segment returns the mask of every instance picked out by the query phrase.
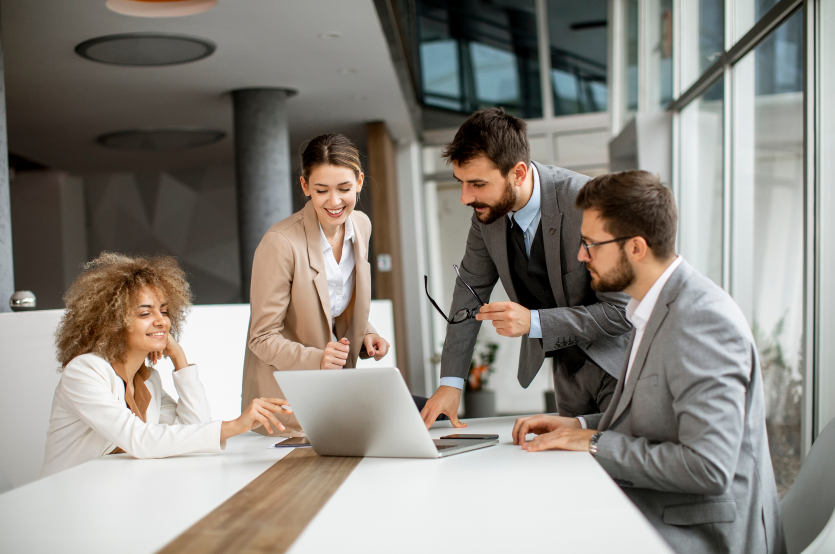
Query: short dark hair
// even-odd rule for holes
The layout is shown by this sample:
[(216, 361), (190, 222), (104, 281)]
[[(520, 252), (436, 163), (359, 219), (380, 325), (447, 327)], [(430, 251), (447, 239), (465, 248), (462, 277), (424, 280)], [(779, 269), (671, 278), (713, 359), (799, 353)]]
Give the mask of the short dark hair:
[(530, 166), (530, 149), (527, 133), (527, 126), (525, 121), (506, 113), (502, 108), (488, 108), (473, 113), (458, 130), (452, 142), (445, 147), (442, 156), (451, 163), (464, 164), (481, 155), (485, 155), (500, 171), (504, 177), (521, 161)]
[(677, 226), (677, 210), (672, 191), (663, 185), (657, 176), (643, 170), (632, 170), (598, 176), (587, 183), (580, 191), (576, 199), (576, 206), (581, 210), (597, 209), (605, 223), (605, 230), (617, 238), (624, 237), (641, 236), (646, 240), (656, 258), (663, 260), (667, 259), (675, 253), (675, 242)]

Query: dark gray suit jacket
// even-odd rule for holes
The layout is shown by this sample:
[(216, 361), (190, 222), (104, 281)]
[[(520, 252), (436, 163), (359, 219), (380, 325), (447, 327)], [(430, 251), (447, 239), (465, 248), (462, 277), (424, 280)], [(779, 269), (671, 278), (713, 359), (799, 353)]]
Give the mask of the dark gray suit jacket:
[(625, 387), (621, 378), (606, 413), (585, 417), (589, 427), (603, 431), (595, 457), (678, 553), (784, 553), (785, 547), (776, 488), (766, 434), (762, 378), (754, 339), (741, 311), (727, 293), (683, 261), (664, 286), (648, 322)]
[[(590, 178), (565, 169), (534, 163), (540, 175), (541, 222), (548, 273), (553, 294), (559, 307), (539, 311), (543, 339), (523, 337), (518, 370), (519, 383), (526, 389), (542, 365), (545, 352), (579, 345), (596, 364), (617, 379), (622, 366), (631, 327), (624, 314), (628, 296), (622, 293), (594, 293), (590, 287), (590, 275), (583, 262), (577, 260), (581, 239), (582, 212), (575, 207), (575, 200), (579, 191)], [(490, 225), (481, 223), (474, 215), (465, 253), (460, 266), (461, 275), (487, 303), (498, 278), (512, 302), (519, 302), (513, 283), (507, 249), (508, 217), (502, 217)], [(441, 376), (466, 378), (481, 322), (474, 319), (448, 326), (443, 350)], [(456, 279), (450, 314), (466, 307), (475, 307), (477, 303), (460, 279)]]

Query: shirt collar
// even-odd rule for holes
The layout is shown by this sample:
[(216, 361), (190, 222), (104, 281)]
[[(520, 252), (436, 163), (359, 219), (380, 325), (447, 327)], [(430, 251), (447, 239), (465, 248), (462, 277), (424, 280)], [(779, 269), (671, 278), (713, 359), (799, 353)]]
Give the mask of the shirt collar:
[(628, 302), (626, 309), (626, 317), (636, 329), (641, 330), (645, 327), (653, 311), (662, 290), (668, 280), (677, 267), (681, 264), (683, 258), (679, 255), (661, 275), (656, 281), (641, 301), (633, 298)]
[[(345, 234), (343, 242), (348, 241), (353, 241), (354, 237), (355, 237), (353, 224), (352, 223), (350, 215), (345, 222)], [(328, 250), (332, 250), (332, 247), (327, 240), (325, 236), (322, 228), (321, 223), (319, 223), (320, 231), (320, 237), (322, 245), (323, 252), (327, 252)]]
[(508, 213), (508, 217), (515, 221), (523, 230), (527, 230), (535, 220), (540, 211), (541, 205), (540, 184), (540, 180), (538, 172), (532, 162), (530, 164), (533, 174), (533, 191), (531, 197), (526, 205), (517, 211)]

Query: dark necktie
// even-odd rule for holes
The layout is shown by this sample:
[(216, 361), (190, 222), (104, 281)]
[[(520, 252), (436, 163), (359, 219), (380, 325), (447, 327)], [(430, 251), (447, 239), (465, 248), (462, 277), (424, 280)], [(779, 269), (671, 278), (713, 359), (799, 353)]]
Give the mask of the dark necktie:
[(526, 258), (528, 257), (527, 252), (525, 245), (525, 241), (524, 232), (520, 226), (515, 219), (515, 213), (512, 219), (512, 226), (511, 233), (512, 237), (516, 244), (521, 250), (521, 252), (525, 254)]

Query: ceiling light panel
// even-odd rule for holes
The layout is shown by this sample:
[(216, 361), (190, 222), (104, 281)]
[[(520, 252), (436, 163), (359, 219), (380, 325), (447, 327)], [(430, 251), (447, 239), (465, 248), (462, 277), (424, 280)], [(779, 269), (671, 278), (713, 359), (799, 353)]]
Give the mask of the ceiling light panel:
[(150, 152), (157, 152), (174, 151), (195, 148), (212, 144), (222, 140), (225, 136), (225, 132), (219, 130), (192, 128), (164, 128), (160, 129), (143, 129), (119, 131), (102, 135), (97, 138), (96, 142), (106, 147), (119, 150)]
[(103, 36), (88, 40), (78, 45), (74, 51), (82, 57), (98, 62), (116, 65), (145, 67), (175, 65), (196, 61), (210, 56), (217, 48), (214, 43), (205, 39), (184, 35), (161, 33), (128, 33)]
[(217, 5), (217, 0), (107, 0), (106, 7), (115, 12), (125, 15), (140, 17), (176, 17), (192, 15), (210, 10)]

